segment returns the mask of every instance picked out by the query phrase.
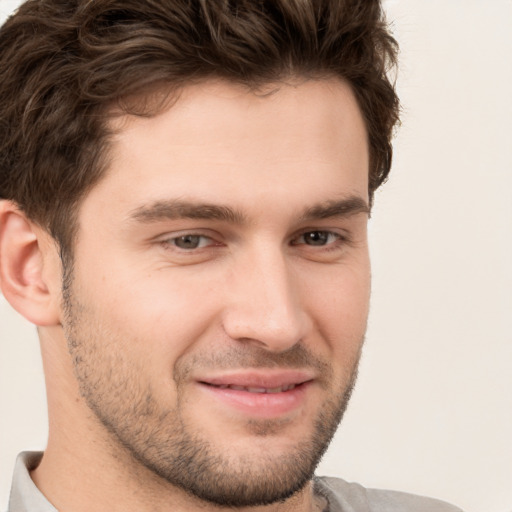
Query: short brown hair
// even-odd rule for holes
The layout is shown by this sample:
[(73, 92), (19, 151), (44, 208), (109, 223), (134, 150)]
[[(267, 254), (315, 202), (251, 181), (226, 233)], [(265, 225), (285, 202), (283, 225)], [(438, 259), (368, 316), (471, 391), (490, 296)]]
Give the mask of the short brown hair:
[(392, 155), (391, 135), (399, 113), (398, 99), (386, 73), (396, 60), (397, 45), (387, 29), (380, 0), (27, 0), (0, 30), (0, 198), (13, 200), (34, 221), (45, 227), (60, 244), (62, 250), (71, 250), (75, 212), (80, 201), (105, 172), (109, 133), (107, 123), (113, 105), (123, 105), (123, 98), (142, 93), (158, 83), (177, 88), (192, 81), (216, 77), (255, 87), (295, 76), (308, 78), (341, 77), (351, 85), (366, 123), (370, 152), (369, 187), (370, 198), (389, 173)]

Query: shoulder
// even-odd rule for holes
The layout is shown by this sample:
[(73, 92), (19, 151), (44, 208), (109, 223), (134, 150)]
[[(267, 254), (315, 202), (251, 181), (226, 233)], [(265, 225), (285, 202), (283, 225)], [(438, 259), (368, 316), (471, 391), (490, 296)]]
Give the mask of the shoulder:
[(439, 500), (396, 491), (373, 489), (366, 488), (356, 483), (350, 483), (338, 478), (321, 477), (315, 479), (315, 492), (325, 497), (330, 502), (330, 512), (452, 512), (463, 512), (459, 508)]

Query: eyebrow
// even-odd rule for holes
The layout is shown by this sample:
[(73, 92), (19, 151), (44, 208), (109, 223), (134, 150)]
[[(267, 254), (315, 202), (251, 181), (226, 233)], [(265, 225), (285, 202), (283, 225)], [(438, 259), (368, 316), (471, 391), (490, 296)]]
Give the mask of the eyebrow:
[(130, 218), (143, 223), (150, 223), (165, 220), (188, 219), (213, 220), (218, 220), (236, 224), (244, 224), (246, 220), (245, 216), (240, 212), (228, 206), (219, 205), (207, 203), (200, 203), (176, 200), (170, 200), (168, 201), (158, 201), (148, 206), (143, 206), (136, 209), (131, 213)]
[(302, 221), (333, 218), (340, 217), (348, 217), (357, 214), (364, 213), (370, 216), (370, 208), (367, 202), (362, 198), (358, 196), (352, 196), (339, 200), (332, 200), (307, 208), (301, 217)]
[[(164, 200), (155, 202), (149, 205), (137, 208), (130, 213), (129, 218), (142, 223), (149, 223), (167, 220), (187, 219), (216, 220), (242, 225), (247, 223), (247, 217), (241, 212), (228, 206), (209, 203), (199, 203), (191, 201), (175, 200)], [(306, 208), (299, 218), (300, 222), (318, 219), (325, 219), (338, 217), (346, 217), (360, 213), (370, 214), (370, 209), (366, 201), (358, 196), (352, 196), (339, 200), (331, 200)]]

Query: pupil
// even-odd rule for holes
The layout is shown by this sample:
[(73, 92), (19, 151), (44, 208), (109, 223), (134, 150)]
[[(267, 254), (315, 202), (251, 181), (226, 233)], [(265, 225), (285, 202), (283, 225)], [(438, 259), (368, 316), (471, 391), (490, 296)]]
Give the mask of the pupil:
[(199, 235), (186, 235), (180, 237), (176, 239), (176, 245), (181, 248), (186, 249), (193, 249), (198, 247), (200, 239)]
[(316, 231), (315, 232), (311, 232), (307, 234), (306, 238), (306, 242), (310, 245), (324, 245), (327, 243), (328, 235), (326, 232)]

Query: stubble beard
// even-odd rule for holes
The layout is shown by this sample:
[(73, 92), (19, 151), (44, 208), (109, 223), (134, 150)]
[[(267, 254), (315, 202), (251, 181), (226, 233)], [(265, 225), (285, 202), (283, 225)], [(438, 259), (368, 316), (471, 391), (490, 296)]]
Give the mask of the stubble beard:
[[(93, 329), (95, 314), (75, 301), (68, 281), (63, 294), (66, 314), (65, 331), (81, 395), (108, 433), (115, 451), (116, 447), (128, 453), (137, 466), (150, 470), (153, 474), (197, 499), (214, 505), (234, 508), (266, 505), (285, 500), (304, 488), (311, 479), (341, 420), (348, 404), (357, 376), (358, 357), (354, 363), (348, 379), (334, 391), (328, 376), (323, 383), (332, 389), (316, 419), (309, 437), (301, 441), (285, 454), (258, 453), (257, 460), (250, 460), (243, 454), (222, 452), (213, 442), (186, 423), (182, 413), (179, 391), (176, 407), (165, 409), (158, 401), (149, 384), (142, 381), (135, 361), (127, 361), (122, 352), (120, 340), (104, 339), (105, 331), (100, 325)], [(307, 361), (309, 366), (316, 358), (299, 344), (285, 354), (253, 353), (241, 357), (246, 365), (250, 359), (252, 366), (269, 367), (296, 365), (298, 360)], [(271, 436), (281, 428), (278, 420), (260, 420), (246, 426), (251, 435), (258, 437)], [(177, 385), (187, 372), (182, 368), (175, 378)], [(318, 362), (324, 372), (329, 375), (325, 362)]]

